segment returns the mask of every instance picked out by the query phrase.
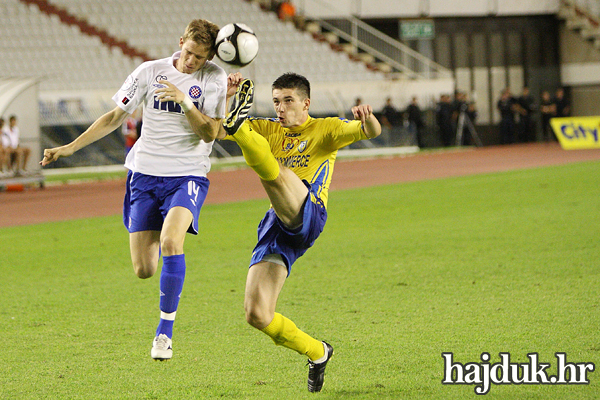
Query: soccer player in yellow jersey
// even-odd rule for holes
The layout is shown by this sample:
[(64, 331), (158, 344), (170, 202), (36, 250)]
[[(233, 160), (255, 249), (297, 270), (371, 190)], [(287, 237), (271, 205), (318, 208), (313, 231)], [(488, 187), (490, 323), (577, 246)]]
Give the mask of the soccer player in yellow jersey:
[(310, 84), (306, 78), (294, 73), (287, 73), (276, 79), (272, 86), (273, 105), (278, 119), (247, 118), (253, 99), (253, 82), (248, 79), (243, 80), (240, 73), (229, 75), (227, 97), (235, 96), (233, 107), (223, 123), (224, 130), (218, 136), (236, 141), (242, 150), (247, 163), (259, 176), (272, 205), (258, 226), (258, 243), (254, 249), (247, 277), (245, 293), (246, 322), (271, 337), (275, 344), (289, 348), (309, 357), (308, 391), (319, 392), (323, 384), (325, 367), (334, 352), (331, 345), (313, 338), (301, 330), (290, 320), (275, 311), (277, 299), (294, 262), (310, 248), (323, 229), (327, 218), (326, 208), (329, 188), (338, 149), (360, 140), (375, 138), (381, 133), (381, 127), (370, 106), (365, 104), (353, 107), (354, 121), (338, 118), (311, 118), (309, 114), (310, 98)]

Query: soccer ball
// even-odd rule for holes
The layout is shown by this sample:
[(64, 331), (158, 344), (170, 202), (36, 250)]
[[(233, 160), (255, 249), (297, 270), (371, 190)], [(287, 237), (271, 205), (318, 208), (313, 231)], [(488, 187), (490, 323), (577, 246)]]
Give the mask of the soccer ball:
[(221, 28), (217, 35), (216, 42), (217, 56), (225, 63), (241, 67), (246, 66), (254, 60), (258, 53), (259, 46), (257, 38), (251, 28), (244, 24), (240, 23), (231, 23)]

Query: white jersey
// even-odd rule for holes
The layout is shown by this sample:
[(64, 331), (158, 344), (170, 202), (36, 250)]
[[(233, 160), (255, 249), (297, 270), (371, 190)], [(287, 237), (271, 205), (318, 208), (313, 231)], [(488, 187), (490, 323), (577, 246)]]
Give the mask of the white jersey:
[(14, 126), (12, 129), (7, 125), (2, 131), (2, 146), (4, 147), (16, 149), (19, 144), (19, 140), (20, 132), (18, 127)]
[(164, 86), (157, 82), (161, 80), (167, 80), (188, 96), (202, 113), (211, 118), (224, 118), (226, 105), (227, 75), (222, 68), (209, 61), (198, 71), (192, 74), (181, 73), (174, 66), (174, 61), (180, 57), (180, 51), (171, 57), (143, 63), (130, 75), (113, 99), (119, 107), (131, 114), (143, 103), (143, 115), (141, 136), (127, 156), (124, 166), (132, 171), (155, 176), (206, 176), (210, 169), (209, 155), (212, 149), (212, 142), (207, 143), (194, 133), (180, 105), (172, 101), (161, 103), (155, 94), (155, 90)]

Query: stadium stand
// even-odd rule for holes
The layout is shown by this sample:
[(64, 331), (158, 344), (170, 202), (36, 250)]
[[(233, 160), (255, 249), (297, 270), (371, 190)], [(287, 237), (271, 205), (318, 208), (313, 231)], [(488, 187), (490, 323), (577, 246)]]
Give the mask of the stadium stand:
[[(39, 80), (39, 101), (42, 148), (59, 145), (81, 133), (87, 125), (114, 106), (110, 99), (129, 73), (145, 60), (167, 57), (178, 49), (174, 39), (180, 35), (191, 18), (206, 18), (221, 26), (231, 22), (243, 22), (254, 29), (260, 41), (259, 57), (241, 71), (255, 80), (259, 92), (255, 106), (255, 115), (265, 115), (272, 110), (268, 94), (270, 83), (283, 72), (292, 70), (306, 76), (316, 88), (313, 94), (313, 110), (315, 116), (336, 114), (343, 115), (355, 93), (342, 99), (340, 87), (351, 93), (362, 92), (364, 82), (379, 83), (370, 89), (374, 98), (379, 98), (381, 89), (388, 85), (386, 74), (341, 51), (333, 49), (330, 42), (316, 40), (313, 32), (297, 30), (293, 23), (280, 21), (275, 13), (263, 9), (255, 2), (243, 0), (182, 0), (177, 2), (177, 7), (164, 7), (164, 3), (134, 0), (4, 0), (0, 4), (0, 33), (4, 40), (0, 41), (0, 67), (4, 77), (18, 78), (31, 77)], [(89, 154), (74, 158), (74, 166), (120, 162), (121, 155), (110, 149), (111, 144), (99, 143), (100, 148), (90, 147)], [(230, 72), (235, 69), (214, 58), (216, 62)], [(103, 153), (101, 157), (91, 157), (97, 150)], [(111, 140), (113, 146), (120, 146), (119, 139)], [(236, 150), (225, 148), (221, 155)], [(56, 163), (51, 167), (64, 167), (63, 163)]]
[(0, 48), (3, 55), (0, 59), (0, 66), (5, 76), (16, 77), (35, 77), (44, 78), (40, 85), (40, 91), (65, 90), (84, 90), (92, 88), (112, 88), (120, 85), (127, 71), (133, 68), (141, 62), (141, 58), (134, 58), (127, 56), (117, 47), (110, 47), (103, 44), (99, 36), (90, 36), (82, 33), (77, 25), (67, 25), (56, 15), (45, 15), (36, 5), (14, 0), (4, 0), (0, 5), (0, 11), (2, 18), (0, 25), (0, 33), (3, 38)]
[[(203, 1), (189, 0), (178, 1), (176, 9), (163, 8), (160, 4), (141, 0), (123, 2), (118, 0), (90, 1), (65, 0), (37, 1), (4, 0), (0, 5), (2, 20), (0, 27), (3, 40), (1, 45), (2, 53), (7, 54), (0, 62), (5, 75), (18, 77), (41, 76), (46, 78), (41, 84), (39, 91), (101, 89), (119, 88), (126, 75), (144, 60), (170, 56), (176, 48), (173, 44), (173, 37), (180, 35), (191, 16), (206, 18), (221, 26), (232, 21), (245, 23), (253, 28), (260, 39), (260, 57), (249, 67), (257, 83), (269, 83), (283, 70), (295, 70), (306, 75), (314, 81), (383, 80), (385, 75), (370, 70), (362, 63), (352, 61), (345, 54), (331, 51), (328, 44), (315, 41), (310, 33), (297, 31), (291, 23), (282, 23), (274, 13), (265, 12), (253, 3), (236, 0)], [(297, 64), (298, 54), (317, 55), (316, 62)], [(120, 41), (139, 53), (135, 56), (126, 55)], [(43, 60), (43, 67), (39, 61), (26, 63), (14, 61), (30, 59), (33, 50), (37, 60)], [(60, 16), (47, 6), (40, 9), (46, 2), (61, 12), (66, 11), (66, 17)], [(103, 43), (103, 34), (107, 35), (113, 42)], [(231, 10), (224, 15), (223, 9)]]

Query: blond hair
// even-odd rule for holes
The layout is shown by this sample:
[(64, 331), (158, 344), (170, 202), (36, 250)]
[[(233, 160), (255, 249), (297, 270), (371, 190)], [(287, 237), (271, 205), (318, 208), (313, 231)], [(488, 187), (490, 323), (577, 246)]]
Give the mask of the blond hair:
[(188, 24), (182, 37), (184, 44), (187, 40), (191, 40), (198, 44), (204, 45), (210, 48), (211, 55), (215, 55), (216, 51), (215, 43), (217, 35), (219, 31), (219, 27), (215, 24), (209, 21), (202, 19), (195, 19)]

